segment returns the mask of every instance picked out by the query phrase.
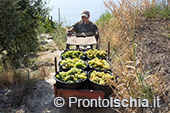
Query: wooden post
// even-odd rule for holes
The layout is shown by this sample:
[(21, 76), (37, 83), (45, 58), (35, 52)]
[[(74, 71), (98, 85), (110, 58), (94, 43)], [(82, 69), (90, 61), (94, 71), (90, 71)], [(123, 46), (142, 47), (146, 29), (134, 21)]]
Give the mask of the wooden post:
[(55, 64), (55, 71), (57, 74), (57, 60), (56, 56), (54, 60)]
[(110, 42), (108, 42), (108, 52), (107, 50), (108, 54), (108, 57), (110, 57)]
[(52, 22), (53, 18), (51, 15), (51, 20)]
[(98, 38), (97, 46), (99, 46), (96, 48), (100, 50), (101, 49), (100, 46), (101, 41), (99, 33), (98, 32), (99, 37)]
[(58, 8), (58, 12), (59, 18), (59, 26), (60, 24), (60, 8)]
[(52, 15), (51, 17), (51, 25), (53, 25), (52, 21), (53, 19)]

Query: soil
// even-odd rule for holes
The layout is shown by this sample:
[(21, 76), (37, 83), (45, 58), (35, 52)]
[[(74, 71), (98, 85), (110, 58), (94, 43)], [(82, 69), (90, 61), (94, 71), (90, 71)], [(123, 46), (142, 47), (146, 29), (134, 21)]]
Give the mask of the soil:
[[(47, 112), (54, 113), (60, 113), (60, 109), (58, 109), (54, 106), (53, 102), (55, 98), (54, 93), (54, 87), (55, 81), (53, 77), (55, 74), (54, 69), (54, 65), (51, 65), (51, 71), (48, 76), (45, 77), (44, 80), (40, 80), (36, 85), (35, 88), (30, 95), (28, 95), (24, 101), (24, 105), (23, 103), (19, 108), (17, 108), (15, 112), (18, 113), (49, 113)], [(61, 52), (57, 47), (53, 39), (48, 39), (49, 35), (47, 35), (45, 40), (45, 44), (43, 44), (44, 47), (48, 47), (50, 44), (50, 48), (53, 48), (53, 50), (43, 51), (37, 53), (39, 61), (38, 62), (44, 61), (42, 62), (48, 62), (48, 64), (50, 64), (54, 63), (54, 58), (56, 57), (58, 61), (60, 60), (60, 56)], [(41, 65), (38, 65), (38, 69), (39, 67)], [(35, 67), (34, 64), (33, 66)], [(36, 62), (35, 64), (37, 64)]]
[(143, 64), (143, 69), (145, 72), (152, 69), (156, 69), (151, 73), (161, 77), (165, 77), (164, 82), (166, 86), (166, 89), (165, 89), (163, 98), (161, 98), (161, 107), (159, 108), (154, 109), (150, 112), (158, 113), (156, 112), (162, 112), (166, 113), (170, 111), (170, 21), (166, 20), (148, 20), (144, 18), (140, 18), (139, 21), (138, 29), (136, 30), (135, 37), (139, 37), (140, 38), (138, 43), (137, 54), (137, 59), (141, 61), (144, 65)]

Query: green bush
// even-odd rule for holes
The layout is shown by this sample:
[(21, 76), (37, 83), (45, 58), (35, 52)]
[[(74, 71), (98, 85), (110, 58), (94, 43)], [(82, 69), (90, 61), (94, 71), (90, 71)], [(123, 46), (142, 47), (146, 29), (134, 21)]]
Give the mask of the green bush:
[(50, 21), (49, 16), (45, 17), (47, 18), (41, 18), (40, 25), (42, 26), (39, 26), (39, 32), (42, 33), (51, 33), (55, 31), (55, 29), (57, 29), (58, 24), (56, 22), (52, 21), (52, 18)]
[(20, 62), (21, 62), (20, 58), (26, 60), (28, 57), (28, 55), (36, 51), (38, 44), (36, 29), (37, 29), (39, 25), (39, 21), (47, 15), (48, 9), (42, 1), (43, 0), (0, 0), (0, 48), (1, 63), (2, 62), (4, 67), (10, 66), (15, 67), (20, 67)]
[(150, 18), (150, 19), (153, 18), (170, 19), (170, 7), (162, 4), (160, 4), (155, 6), (154, 6), (148, 9), (144, 12), (145, 17)]
[(54, 37), (54, 41), (55, 41), (58, 48), (61, 49), (65, 49), (66, 47), (67, 31), (64, 27), (60, 26), (56, 26), (58, 27), (54, 30), (55, 31), (50, 34)]
[(100, 16), (100, 17), (96, 22), (96, 24), (99, 26), (97, 27), (104, 28), (106, 24), (108, 24), (110, 19), (113, 18), (113, 14), (107, 11), (105, 13)]

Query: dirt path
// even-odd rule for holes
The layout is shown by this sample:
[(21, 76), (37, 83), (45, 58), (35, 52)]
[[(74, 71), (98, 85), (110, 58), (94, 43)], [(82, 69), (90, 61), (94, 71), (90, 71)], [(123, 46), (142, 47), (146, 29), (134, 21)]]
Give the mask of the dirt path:
[(55, 82), (53, 78), (53, 77), (55, 73), (51, 73), (49, 77), (44, 80), (38, 82), (36, 88), (32, 93), (30, 96), (28, 96), (27, 100), (26, 100), (24, 105), (22, 106), (21, 107), (19, 111), (18, 109), (18, 113), (25, 112), (27, 112), (32, 113), (30, 112), (39, 113), (48, 113), (48, 112), (52, 113), (56, 112), (55, 113), (59, 111), (59, 109), (58, 109), (54, 106), (53, 101), (55, 97), (54, 98), (54, 93), (53, 86)]
[[(35, 85), (35, 90), (29, 95), (25, 101), (24, 105), (21, 106), (17, 111), (17, 113), (23, 113), (27, 112), (32, 113), (30, 112), (39, 113), (49, 113), (47, 112), (54, 113), (59, 113), (59, 109), (58, 109), (54, 106), (53, 101), (55, 97), (54, 96), (54, 89), (53, 85), (55, 84), (55, 81), (53, 77), (55, 74), (54, 70), (54, 66), (52, 66), (51, 69), (49, 76), (45, 77), (45, 79), (38, 82), (36, 86)], [(58, 61), (60, 56), (61, 51), (59, 51), (55, 44), (55, 42), (51, 39), (47, 40), (45, 40), (50, 47), (54, 47), (55, 49), (55, 51), (51, 50), (42, 52), (38, 52), (37, 54), (39, 57), (38, 56), (39, 61), (43, 61), (52, 62), (54, 61), (54, 57), (57, 57)]]

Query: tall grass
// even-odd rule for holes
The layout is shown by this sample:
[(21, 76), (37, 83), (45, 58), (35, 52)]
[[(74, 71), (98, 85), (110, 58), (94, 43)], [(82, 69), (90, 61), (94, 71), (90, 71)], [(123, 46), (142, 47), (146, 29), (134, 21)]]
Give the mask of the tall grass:
[(170, 6), (168, 6), (160, 3), (156, 5), (155, 5), (148, 9), (144, 12), (145, 17), (149, 18), (150, 19), (166, 19), (170, 20)]
[[(3, 72), (0, 75), (0, 88), (3, 88), (8, 89), (8, 91), (10, 92), (3, 96), (5, 98), (2, 98), (2, 102), (5, 101), (6, 105), (10, 111), (10, 108), (16, 107), (22, 104), (25, 100), (26, 96), (30, 94), (35, 87), (35, 86), (38, 81), (38, 80), (43, 79), (49, 75), (49, 69), (46, 67), (42, 67), (35, 73), (31, 74), (29, 70), (25, 69), (16, 69), (18, 70), (12, 69), (7, 69)], [(8, 101), (5, 99), (8, 98)]]
[(113, 16), (111, 12), (107, 11), (105, 13), (100, 16), (100, 17), (96, 22), (96, 24), (99, 26), (97, 27), (103, 28), (107, 26), (111, 18), (113, 18)]
[(56, 30), (50, 34), (54, 37), (54, 41), (56, 42), (56, 46), (60, 49), (62, 50), (66, 48), (66, 41), (67, 35), (67, 31), (64, 27), (58, 26), (57, 26)]
[[(116, 83), (112, 83), (116, 88), (116, 90), (113, 90), (116, 95), (119, 99), (128, 99), (131, 97), (136, 98), (140, 97), (143, 99), (148, 99), (150, 103), (151, 102), (152, 102), (153, 97), (157, 95), (162, 96), (162, 92), (164, 92), (164, 87), (163, 82), (162, 84), (163, 79), (156, 75), (150, 74), (151, 70), (144, 72), (141, 61), (138, 61), (136, 53), (136, 48), (140, 48), (138, 46), (138, 41), (139, 39), (135, 37), (135, 32), (138, 25), (138, 23), (140, 16), (141, 15), (156, 4), (155, 0), (150, 1), (148, 0), (120, 0), (117, 5), (116, 3), (115, 3), (111, 0), (105, 0), (104, 3), (107, 8), (112, 12), (112, 18), (109, 19), (104, 27), (99, 25), (99, 30), (102, 31), (101, 35), (101, 44), (109, 42), (111, 43), (111, 55), (110, 57), (112, 58), (113, 70), (114, 74), (119, 76), (118, 78), (118, 82)], [(136, 112), (143, 111), (143, 108), (137, 108), (131, 107), (133, 108), (127, 107), (129, 108), (120, 108), (116, 109), (122, 112)], [(103, 44), (102, 49), (106, 49), (108, 45), (104, 45)]]

